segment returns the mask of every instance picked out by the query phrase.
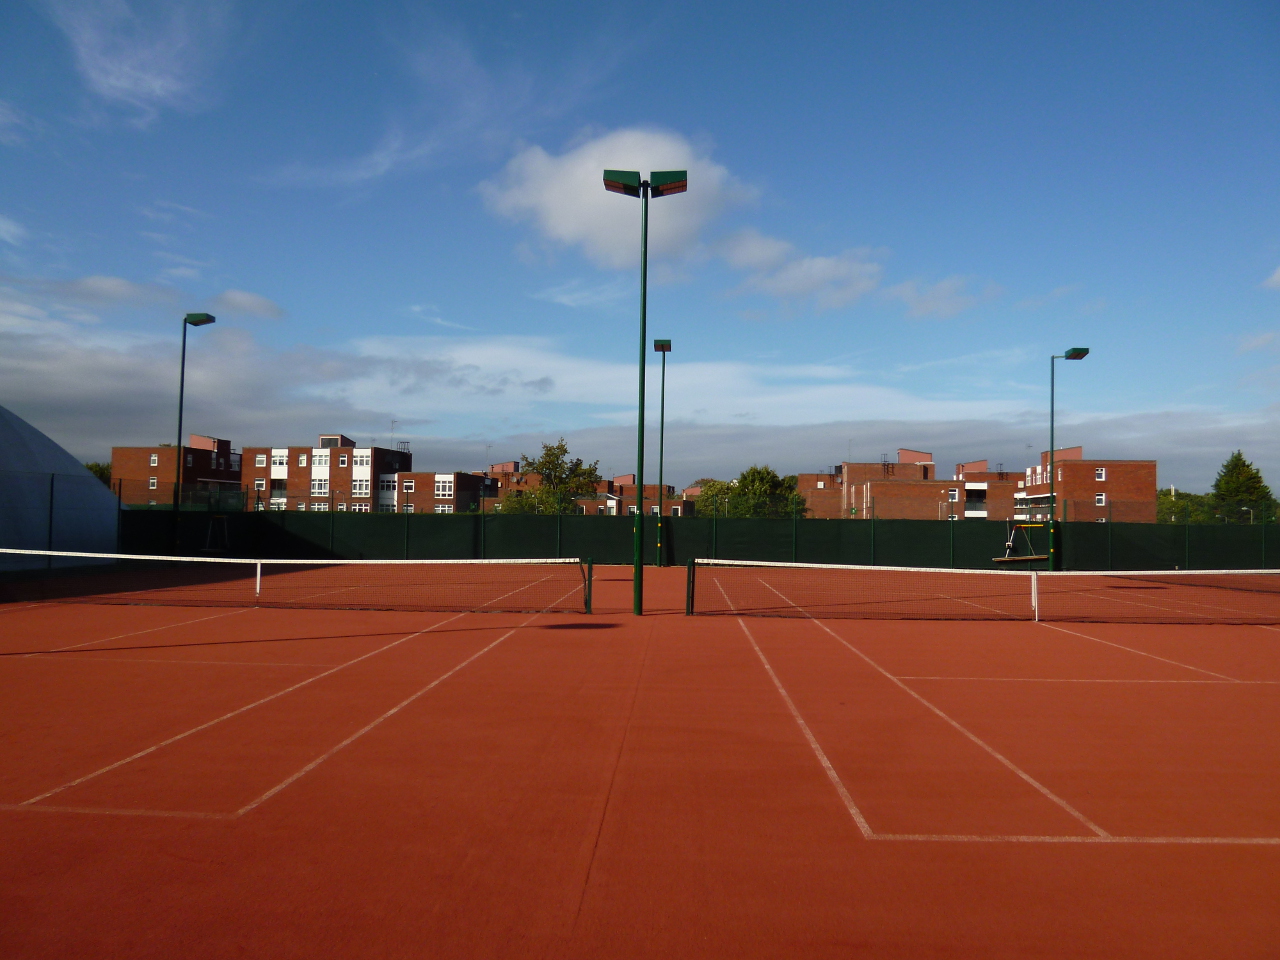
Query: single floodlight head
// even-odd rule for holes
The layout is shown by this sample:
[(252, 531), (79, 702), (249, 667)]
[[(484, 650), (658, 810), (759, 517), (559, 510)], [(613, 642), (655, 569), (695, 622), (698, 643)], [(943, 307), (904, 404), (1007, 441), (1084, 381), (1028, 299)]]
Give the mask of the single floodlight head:
[(187, 313), (184, 319), (184, 323), (194, 326), (201, 326), (211, 324), (215, 322), (215, 317), (207, 313)]
[(1074, 347), (1067, 349), (1064, 353), (1064, 359), (1071, 360), (1080, 360), (1085, 358), (1090, 353), (1089, 348), (1083, 347)]
[(671, 351), (671, 341), (668, 339), (654, 339), (654, 352), (667, 353)]
[(650, 178), (651, 192), (652, 196), (657, 197), (686, 192), (688, 176), (686, 170), (678, 170), (674, 171), (656, 171), (651, 173)]
[(607, 191), (622, 193), (634, 197), (640, 197), (641, 178), (638, 171), (604, 170), (604, 186)]

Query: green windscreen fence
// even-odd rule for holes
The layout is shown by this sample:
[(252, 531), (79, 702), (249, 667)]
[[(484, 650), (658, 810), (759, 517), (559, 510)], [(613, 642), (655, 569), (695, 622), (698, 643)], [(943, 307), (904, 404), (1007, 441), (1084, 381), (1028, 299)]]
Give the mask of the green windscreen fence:
[[(127, 510), (120, 515), (120, 550), (133, 553), (292, 559), (523, 559), (569, 557), (591, 558), (596, 564), (630, 564), (633, 556), (633, 518), (601, 516), (378, 514), (303, 512), (218, 513)], [(681, 517), (664, 519), (660, 556), (657, 517), (644, 517), (644, 559), (647, 564), (683, 565), (689, 558), (976, 569), (1047, 569), (1047, 561), (1018, 559), (1048, 554), (1048, 526), (1020, 526), (994, 521), (861, 520), (813, 520)], [(1280, 567), (1280, 525), (1199, 525), (1075, 522), (1058, 525), (1063, 570), (1252, 569)]]

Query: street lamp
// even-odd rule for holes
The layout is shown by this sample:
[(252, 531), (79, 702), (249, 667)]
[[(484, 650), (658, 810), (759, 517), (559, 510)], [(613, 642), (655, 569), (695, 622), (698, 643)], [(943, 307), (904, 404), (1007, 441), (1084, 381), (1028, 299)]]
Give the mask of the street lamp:
[(1075, 347), (1066, 349), (1063, 355), (1051, 355), (1050, 432), (1049, 468), (1050, 472), (1049, 531), (1049, 570), (1057, 569), (1057, 562), (1055, 534), (1057, 519), (1055, 488), (1056, 473), (1055, 458), (1055, 359), (1082, 360), (1090, 353), (1089, 348), (1081, 347)]
[(649, 180), (642, 180), (639, 171), (605, 170), (603, 176), (605, 189), (641, 199), (641, 273), (637, 453), (636, 484), (636, 512), (634, 534), (633, 613), (638, 616), (643, 614), (643, 481), (644, 447), (645, 380), (647, 302), (647, 257), (648, 203), (651, 194), (657, 197), (686, 192), (687, 188), (687, 171), (652, 171)]
[(1254, 513), (1252, 508), (1246, 506), (1242, 506), (1240, 511), (1248, 511), (1250, 516), (1250, 525), (1254, 524)]
[(207, 313), (187, 313), (184, 318), (182, 328), (182, 341), (180, 367), (180, 380), (177, 433), (175, 479), (173, 502), (173, 527), (172, 531), (173, 549), (176, 554), (178, 545), (178, 516), (182, 475), (184, 446), (183, 441), (183, 418), (185, 383), (185, 361), (188, 326), (203, 326), (215, 323), (215, 317)]
[(659, 515), (657, 537), (657, 566), (664, 566), (662, 549), (664, 528), (663, 499), (665, 490), (664, 481), (664, 441), (665, 419), (665, 372), (667, 355), (671, 350), (671, 341), (654, 339), (654, 351), (660, 353), (662, 358), (662, 365), (660, 399), (660, 436), (658, 510)]

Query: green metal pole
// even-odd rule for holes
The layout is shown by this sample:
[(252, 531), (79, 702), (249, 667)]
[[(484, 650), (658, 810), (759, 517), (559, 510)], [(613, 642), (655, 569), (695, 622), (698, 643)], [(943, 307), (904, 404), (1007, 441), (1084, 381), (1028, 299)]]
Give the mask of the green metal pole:
[(1050, 469), (1049, 566), (1050, 571), (1057, 569), (1056, 558), (1056, 536), (1055, 461), (1054, 409), (1055, 401), (1055, 365), (1056, 355), (1051, 355), (1050, 431), (1049, 471)]
[(792, 525), (792, 541), (791, 558), (792, 562), (797, 562), (797, 525), (796, 502), (795, 495), (792, 495), (791, 501)]
[(184, 319), (182, 323), (182, 340), (180, 366), (180, 382), (177, 431), (178, 435), (175, 450), (175, 481), (173, 495), (172, 539), (172, 553), (176, 555), (178, 551), (178, 515), (180, 504), (183, 446), (182, 440), (184, 393), (185, 389), (185, 359), (188, 325)]
[(641, 182), (642, 213), (640, 323), (638, 389), (637, 462), (636, 471), (636, 512), (634, 528), (633, 615), (643, 616), (643, 491), (645, 388), (645, 369), (647, 342), (647, 247), (648, 209), (650, 186), (648, 181)]
[(665, 419), (665, 377), (666, 353), (662, 352), (661, 368), (660, 413), (659, 489), (658, 494), (659, 511), (656, 566), (664, 566), (663, 557), (663, 542), (664, 522), (663, 511), (664, 483), (664, 441)]

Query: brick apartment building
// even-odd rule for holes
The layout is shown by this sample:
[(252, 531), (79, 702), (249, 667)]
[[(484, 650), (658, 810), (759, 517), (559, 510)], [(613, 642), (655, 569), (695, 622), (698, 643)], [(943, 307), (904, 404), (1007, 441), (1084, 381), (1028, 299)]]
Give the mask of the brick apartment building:
[(112, 486), (116, 489), (123, 504), (135, 506), (173, 504), (175, 478), (182, 489), (184, 500), (203, 494), (237, 493), (241, 484), (241, 454), (232, 450), (230, 441), (217, 438), (191, 434), (186, 445), (180, 448), (170, 444), (141, 447), (113, 447), (111, 460)]
[[(634, 515), (636, 491), (635, 474), (628, 474), (601, 481), (593, 494), (575, 498), (575, 512), (585, 515)], [(540, 478), (535, 474), (520, 474), (518, 462), (510, 461), (491, 466), (487, 476), (496, 484), (492, 494), (487, 494), (482, 507), (485, 512), (499, 512), (502, 498), (512, 491), (531, 491), (540, 487)], [(672, 484), (663, 485), (662, 510), (665, 516), (692, 515), (694, 506), (690, 498), (679, 496)], [(644, 484), (644, 514), (658, 515), (659, 484)]]
[[(1056, 450), (1054, 494), (1058, 507), (1053, 512), (1058, 520), (1156, 523), (1157, 485), (1157, 462), (1153, 460), (1086, 460), (1081, 446)], [(1041, 453), (1040, 466), (1026, 469), (1023, 490), (1016, 497), (1015, 519), (1033, 521), (1050, 519), (1050, 498), (1049, 451)]]
[(380, 512), (427, 513), (445, 514), (479, 512), (485, 499), (493, 499), (499, 481), (482, 473), (400, 472), (385, 478), (380, 482), (378, 508)]
[(246, 490), (249, 509), (373, 512), (395, 510), (396, 475), (412, 470), (412, 456), (404, 442), (394, 450), (377, 446), (357, 447), (352, 439), (340, 434), (319, 435), (317, 447), (245, 447), (242, 456), (241, 478)]

